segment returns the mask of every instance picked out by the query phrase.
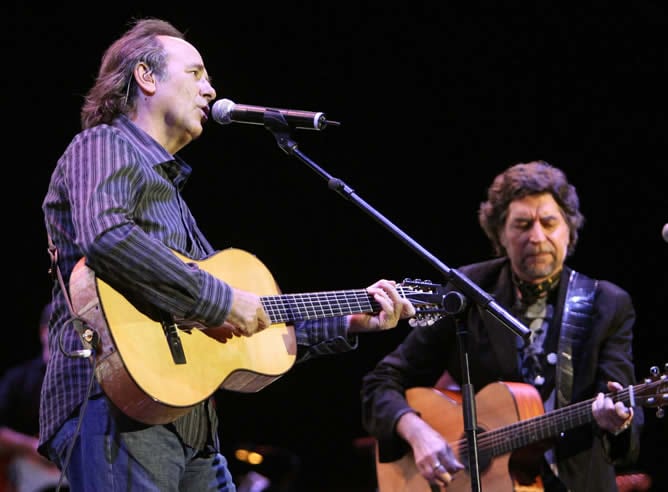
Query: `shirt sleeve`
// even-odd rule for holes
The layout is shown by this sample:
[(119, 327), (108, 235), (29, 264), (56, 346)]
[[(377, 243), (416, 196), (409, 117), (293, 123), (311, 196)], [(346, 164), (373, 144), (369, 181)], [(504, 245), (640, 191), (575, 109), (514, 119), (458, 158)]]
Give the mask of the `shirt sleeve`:
[[(98, 276), (124, 295), (129, 301), (149, 312), (161, 311), (173, 314), (177, 318), (193, 320), (213, 326), (222, 324), (230, 308), (232, 295), (230, 286), (198, 266), (196, 261), (185, 261), (175, 255), (173, 249), (187, 249), (186, 239), (193, 237), (184, 218), (186, 206), (173, 183), (145, 161), (132, 145), (110, 128), (88, 133), (85, 137), (73, 143), (62, 165), (64, 179), (71, 191), (69, 196), (78, 245), (86, 258), (88, 266), (94, 270)], [(176, 248), (169, 248), (172, 242)]]
[(348, 325), (346, 317), (341, 317), (327, 318), (319, 320), (311, 320), (298, 323), (295, 326), (295, 334), (298, 347), (298, 362), (302, 362), (311, 358), (354, 350), (358, 345), (358, 337), (347, 334)]

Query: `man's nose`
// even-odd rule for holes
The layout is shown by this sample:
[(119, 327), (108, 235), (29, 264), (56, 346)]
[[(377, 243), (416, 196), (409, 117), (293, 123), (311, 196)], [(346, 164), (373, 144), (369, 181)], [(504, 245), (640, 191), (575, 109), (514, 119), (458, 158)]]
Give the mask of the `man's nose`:
[(202, 95), (211, 101), (215, 99), (216, 97), (216, 92), (214, 88), (208, 80), (204, 80), (203, 85), (204, 83), (204, 87), (202, 89)]
[(542, 226), (539, 222), (534, 222), (529, 232), (529, 237), (530, 241), (535, 242), (540, 242), (545, 241), (546, 235)]

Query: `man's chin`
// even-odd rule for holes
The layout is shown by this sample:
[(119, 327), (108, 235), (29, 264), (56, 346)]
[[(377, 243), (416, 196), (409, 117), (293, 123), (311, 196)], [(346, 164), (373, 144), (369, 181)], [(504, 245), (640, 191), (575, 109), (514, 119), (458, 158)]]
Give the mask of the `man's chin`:
[(526, 275), (530, 278), (537, 280), (541, 280), (545, 278), (549, 277), (556, 271), (553, 264), (545, 265), (547, 264), (534, 263), (536, 264), (526, 264), (524, 270)]

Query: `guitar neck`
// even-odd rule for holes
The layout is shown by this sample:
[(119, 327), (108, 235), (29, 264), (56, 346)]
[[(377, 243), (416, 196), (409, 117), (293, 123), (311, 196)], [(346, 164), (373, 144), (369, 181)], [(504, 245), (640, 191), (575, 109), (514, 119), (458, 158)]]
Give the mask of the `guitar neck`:
[[(494, 456), (499, 456), (520, 448), (556, 437), (560, 433), (585, 424), (591, 423), (594, 419), (591, 409), (594, 398), (580, 402), (501, 428), (484, 432), (478, 435), (478, 441), (479, 447)], [(629, 406), (631, 398), (631, 389), (627, 388), (616, 393), (607, 394), (616, 402), (620, 401)], [(637, 390), (640, 385), (632, 389)]]
[(370, 294), (364, 289), (356, 289), (354, 290), (334, 291), (298, 294), (290, 294), (267, 296), (262, 296), (261, 301), (272, 323), (288, 323), (360, 313), (374, 313), (380, 311), (380, 306)]

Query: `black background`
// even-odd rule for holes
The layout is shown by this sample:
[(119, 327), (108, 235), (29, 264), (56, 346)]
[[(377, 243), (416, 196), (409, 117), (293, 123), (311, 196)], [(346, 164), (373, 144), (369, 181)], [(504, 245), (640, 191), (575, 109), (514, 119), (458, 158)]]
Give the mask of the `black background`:
[[(489, 245), (477, 223), (476, 210), (492, 177), (514, 162), (543, 159), (564, 169), (579, 191), (586, 224), (571, 266), (588, 274), (620, 284), (632, 294), (638, 313), (634, 344), (638, 380), (647, 376), (650, 366), (667, 363), (666, 310), (668, 247), (660, 232), (668, 217), (664, 135), (666, 130), (666, 33), (668, 9), (663, 2), (648, 1), (612, 7), (604, 2), (572, 5), (537, 2), (511, 7), (493, 1), (484, 6), (447, 5), (443, 2), (341, 4), (326, 2), (198, 2), (170, 7), (138, 2), (91, 3), (63, 7), (5, 3), (3, 96), (7, 291), (1, 371), (37, 352), (38, 311), (49, 296), (48, 257), (40, 207), (52, 168), (78, 127), (81, 98), (92, 84), (102, 52), (134, 16), (158, 16), (174, 22), (201, 52), (219, 95), (240, 103), (320, 111), (343, 126), (294, 135), (300, 150), (330, 174), (342, 180), (397, 228), (449, 268), (491, 256)], [(216, 247), (236, 246), (254, 252), (271, 270), (285, 293), (364, 287), (380, 277), (440, 279), (438, 269), (358, 207), (328, 189), (326, 181), (299, 160), (285, 154), (262, 126), (220, 125), (210, 122), (202, 137), (181, 153), (195, 169), (185, 193), (201, 226)], [(374, 464), (353, 443), (365, 435), (360, 425), (359, 386), (361, 377), (411, 329), (403, 324), (391, 332), (362, 336), (358, 351), (298, 365), (259, 394), (224, 393), (218, 397), (223, 441), (236, 473), (244, 470), (232, 459), (232, 448), (245, 442), (268, 446), (297, 458), (299, 490), (372, 490)], [(659, 491), (666, 486), (665, 453), (668, 426), (649, 409), (639, 468), (652, 472)]]

